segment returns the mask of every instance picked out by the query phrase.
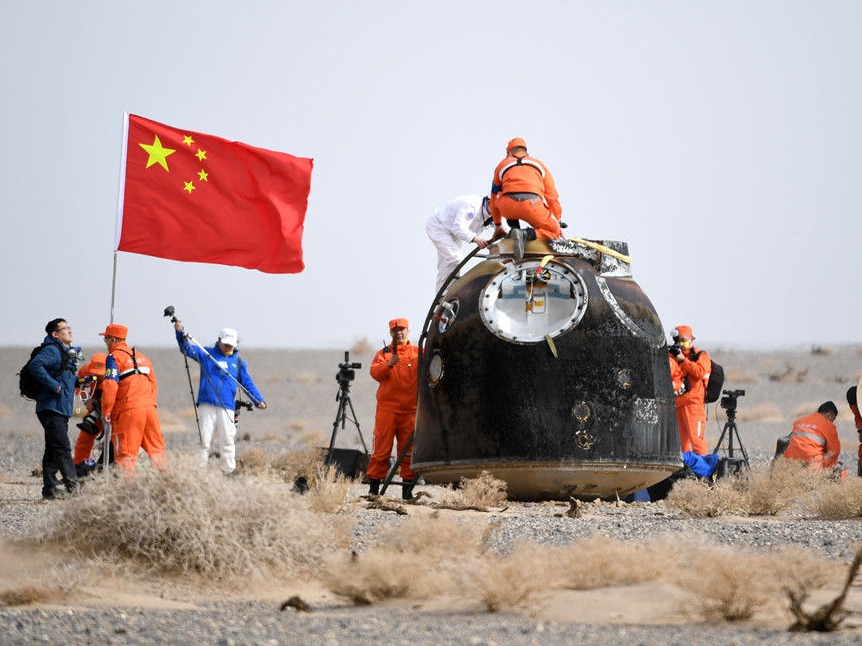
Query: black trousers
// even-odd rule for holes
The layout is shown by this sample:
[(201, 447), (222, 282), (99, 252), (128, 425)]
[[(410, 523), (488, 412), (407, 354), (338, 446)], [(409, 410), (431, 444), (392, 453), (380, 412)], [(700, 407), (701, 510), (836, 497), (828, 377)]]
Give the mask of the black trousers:
[(68, 491), (73, 491), (77, 486), (77, 476), (72, 457), (71, 447), (68, 432), (68, 417), (49, 410), (38, 411), (37, 416), (44, 429), (44, 436), (45, 448), (42, 461), (43, 479), (42, 497), (52, 497), (56, 494), (59, 483), (57, 476), (58, 470), (62, 476), (63, 483)]

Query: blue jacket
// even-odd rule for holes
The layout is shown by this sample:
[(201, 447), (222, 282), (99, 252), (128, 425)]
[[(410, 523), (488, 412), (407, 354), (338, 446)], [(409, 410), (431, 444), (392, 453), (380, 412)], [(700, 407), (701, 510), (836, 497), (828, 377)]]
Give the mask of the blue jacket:
[[(77, 367), (76, 358), (68, 357), (66, 368), (55, 378), (62, 366), (63, 356), (71, 349), (49, 334), (44, 340), (45, 347), (30, 361), (30, 370), (42, 387), (36, 401), (36, 412), (47, 410), (52, 411), (67, 417), (71, 417), (74, 410), (74, 391), (77, 379), (76, 375)], [(61, 392), (57, 392), (57, 387), (61, 387)]]
[(201, 348), (188, 342), (181, 332), (176, 332), (177, 341), (181, 351), (201, 365), (200, 380), (197, 404), (210, 404), (227, 409), (234, 410), (237, 390), (237, 381), (252, 394), (255, 405), (265, 401), (248, 372), (245, 362), (240, 359), (238, 351), (227, 357), (222, 353), (217, 342), (214, 346), (206, 348), (207, 356)]

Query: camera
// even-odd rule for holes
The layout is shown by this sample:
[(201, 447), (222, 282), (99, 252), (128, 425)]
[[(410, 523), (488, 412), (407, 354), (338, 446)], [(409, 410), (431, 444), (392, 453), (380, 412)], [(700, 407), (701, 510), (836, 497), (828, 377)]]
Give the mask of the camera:
[(234, 423), (237, 424), (239, 423), (239, 418), (241, 409), (245, 408), (249, 412), (253, 410), (253, 406), (251, 402), (247, 402), (238, 400), (235, 402), (234, 419)]
[(175, 310), (174, 306), (170, 305), (165, 307), (163, 313), (163, 317), (170, 317), (170, 321), (175, 324), (178, 320), (175, 315)]
[(724, 390), (722, 391), (725, 396), (721, 398), (720, 405), (726, 410), (735, 410), (737, 403), (738, 397), (745, 395), (745, 390), (736, 389), (738, 390)]
[(346, 384), (353, 381), (355, 378), (355, 369), (362, 369), (362, 364), (358, 362), (350, 362), (349, 351), (345, 351), (344, 356), (344, 362), (339, 364), (339, 371), (336, 375), (336, 380), (341, 384)]
[(668, 352), (672, 357), (676, 357), (679, 354), (683, 352), (682, 347), (678, 343), (674, 343), (668, 347)]
[(98, 435), (101, 431), (99, 425), (101, 414), (101, 403), (99, 399), (95, 398), (93, 400), (93, 410), (87, 413), (84, 417), (81, 422), (76, 425), (80, 430), (94, 436)]

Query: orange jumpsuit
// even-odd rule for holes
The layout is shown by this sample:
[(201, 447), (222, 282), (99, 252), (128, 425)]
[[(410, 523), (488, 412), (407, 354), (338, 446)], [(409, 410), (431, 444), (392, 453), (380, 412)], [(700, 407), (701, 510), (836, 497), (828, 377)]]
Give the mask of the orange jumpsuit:
[[(414, 430), (417, 400), (418, 362), (418, 347), (408, 342), (404, 344), (387, 346), (376, 353), (370, 368), (370, 375), (380, 384), (377, 391), (377, 409), (373, 441), (373, 449), (367, 470), (367, 478), (377, 480), (383, 480), (388, 473), (389, 461), (392, 451), (393, 441), (397, 440), (398, 455), (400, 455)], [(403, 481), (412, 481), (416, 477), (411, 468), (412, 446), (401, 463), (400, 474)], [(388, 364), (393, 347), (399, 356), (399, 361), (392, 368)]]
[(825, 468), (832, 468), (837, 464), (841, 449), (840, 442), (838, 438), (836, 426), (822, 414), (817, 412), (796, 420), (791, 431), (789, 445), (782, 456)]
[(158, 388), (152, 364), (148, 357), (130, 348), (123, 340), (112, 346), (107, 365), (106, 377), (103, 383), (102, 410), (103, 417), (111, 416), (112, 432), (116, 462), (127, 476), (135, 475), (138, 450), (143, 446), (155, 467), (163, 468), (166, 462), (164, 441), (156, 408)]
[[(537, 239), (553, 239), (561, 237), (560, 221), (562, 209), (552, 175), (542, 162), (528, 155), (520, 154), (518, 156), (509, 155), (497, 165), (492, 182), (491, 214), (495, 224), (499, 225), (503, 218), (524, 220), (536, 230)], [(536, 194), (537, 198), (523, 199), (515, 199), (507, 195), (524, 193)]]
[[(711, 371), (711, 360), (707, 352), (693, 348), (682, 351), (686, 359), (680, 363), (670, 356), (670, 367), (674, 390), (679, 435), (682, 452), (690, 451), (704, 456), (709, 453), (705, 438), (706, 412), (704, 403), (705, 385)], [(693, 351), (697, 359), (693, 362), (690, 358)]]
[[(103, 353), (94, 353), (93, 357), (78, 370), (79, 383), (81, 380), (94, 377), (98, 381), (91, 398), (96, 399), (101, 391), (101, 383), (105, 375), (106, 370), (105, 361), (107, 356)], [(97, 436), (82, 430), (79, 433), (74, 449), (73, 462), (77, 465), (90, 457)], [(102, 423), (100, 418), (95, 427), (101, 432), (102, 428)]]

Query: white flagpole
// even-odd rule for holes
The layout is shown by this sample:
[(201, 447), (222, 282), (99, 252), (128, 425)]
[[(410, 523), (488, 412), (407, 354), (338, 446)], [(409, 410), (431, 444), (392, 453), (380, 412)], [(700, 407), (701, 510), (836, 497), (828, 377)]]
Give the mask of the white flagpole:
[(117, 267), (118, 247), (122, 230), (124, 196), (127, 154), (129, 122), (129, 112), (124, 112), (123, 133), (121, 150), (120, 171), (118, 194), (117, 214), (115, 226), (115, 241), (113, 255), (113, 268), (111, 294), (110, 315), (109, 322), (114, 323), (115, 298)]

